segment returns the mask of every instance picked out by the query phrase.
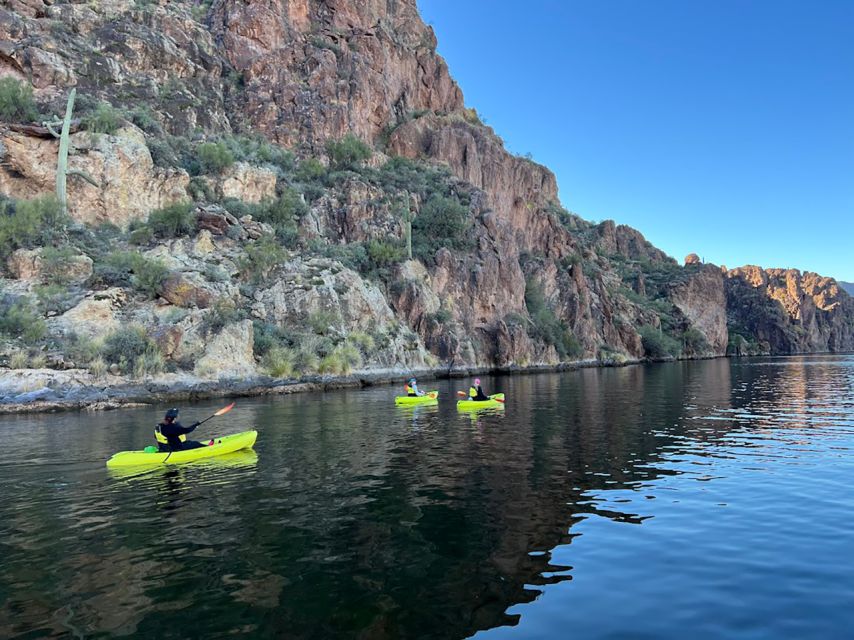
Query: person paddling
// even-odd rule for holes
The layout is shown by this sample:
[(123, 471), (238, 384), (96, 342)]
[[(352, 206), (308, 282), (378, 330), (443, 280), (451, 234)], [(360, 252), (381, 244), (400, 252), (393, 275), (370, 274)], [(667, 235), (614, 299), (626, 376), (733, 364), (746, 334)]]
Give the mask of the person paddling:
[(178, 408), (171, 408), (166, 413), (162, 422), (157, 425), (155, 429), (155, 435), (157, 438), (160, 451), (168, 452), (192, 449), (207, 446), (197, 441), (187, 440), (185, 435), (194, 431), (201, 422), (196, 422), (185, 428), (177, 419), (179, 414)]
[(405, 385), (405, 389), (409, 397), (416, 397), (425, 396), (426, 392), (419, 390), (417, 386), (417, 380), (413, 377)]
[(486, 401), (490, 399), (484, 392), (481, 386), (481, 382), (479, 378), (474, 379), (474, 385), (470, 387), (469, 394), (469, 398), (474, 401)]

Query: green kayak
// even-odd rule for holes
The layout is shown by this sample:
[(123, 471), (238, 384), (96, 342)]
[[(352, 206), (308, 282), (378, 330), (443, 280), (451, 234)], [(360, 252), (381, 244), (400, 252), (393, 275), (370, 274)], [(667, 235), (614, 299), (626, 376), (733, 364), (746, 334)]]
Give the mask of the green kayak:
[(457, 403), (457, 408), (461, 410), (476, 410), (488, 408), (499, 408), (504, 406), (504, 394), (502, 393), (490, 395), (488, 400), (474, 401), (476, 400), (459, 400)]
[(253, 430), (213, 439), (214, 444), (198, 448), (171, 452), (124, 451), (114, 454), (106, 463), (108, 467), (172, 464), (184, 463), (222, 455), (253, 447), (258, 433)]
[(416, 405), (437, 403), (438, 401), (439, 391), (431, 391), (422, 396), (397, 396), (395, 399), (395, 404), (407, 406)]

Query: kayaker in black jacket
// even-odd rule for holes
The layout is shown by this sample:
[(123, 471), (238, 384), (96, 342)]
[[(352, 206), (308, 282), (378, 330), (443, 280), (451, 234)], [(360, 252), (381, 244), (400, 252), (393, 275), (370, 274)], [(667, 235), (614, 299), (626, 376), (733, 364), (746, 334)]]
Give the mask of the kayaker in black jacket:
[(474, 385), (470, 388), (469, 393), (469, 399), (476, 401), (485, 401), (490, 399), (484, 392), (481, 386), (481, 382), (479, 378), (474, 379)]
[(158, 442), (161, 451), (177, 451), (197, 448), (206, 446), (199, 442), (185, 439), (182, 441), (181, 437), (194, 431), (200, 423), (196, 422), (185, 428), (177, 419), (179, 412), (178, 408), (171, 408), (166, 412), (163, 422), (159, 423), (156, 428), (156, 432), (160, 434), (166, 439), (166, 443)]

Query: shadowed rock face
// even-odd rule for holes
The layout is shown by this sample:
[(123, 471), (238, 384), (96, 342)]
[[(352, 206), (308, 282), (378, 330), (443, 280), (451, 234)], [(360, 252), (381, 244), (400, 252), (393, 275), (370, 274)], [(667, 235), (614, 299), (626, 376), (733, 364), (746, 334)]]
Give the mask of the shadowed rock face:
[(774, 354), (825, 351), (846, 351), (854, 349), (854, 301), (838, 284), (834, 279), (792, 269), (765, 269), (755, 266), (746, 266), (726, 272), (726, 287), (728, 311), (733, 329), (767, 344), (767, 350)]
[[(207, 11), (187, 1), (140, 6), (129, 0), (92, 4), (49, 5), (37, 0), (13, 0), (0, 9), (0, 74), (29, 79), (46, 109), (58, 114), (71, 85), (90, 100), (103, 98), (129, 111), (144, 105), (156, 123), (144, 132), (127, 123), (110, 137), (75, 133), (68, 166), (91, 173), (100, 186), (69, 179), (70, 215), (91, 225), (108, 222), (124, 228), (156, 208), (187, 198), (191, 180), (185, 169), (157, 166), (151, 156), (166, 136), (253, 134), (295, 151), (300, 158), (325, 155), (325, 143), (351, 133), (385, 153), (447, 166), (470, 207), (470, 250), (440, 249), (427, 264), (411, 261), (394, 266), (394, 282), (374, 292), (385, 299), (363, 307), (368, 320), (352, 319), (351, 327), (389, 324), (389, 312), (417, 334), (413, 347), (396, 328), (390, 343), (401, 347), (368, 364), (425, 362), (425, 348), (449, 365), (514, 366), (583, 358), (642, 358), (649, 353), (640, 336), (643, 327), (669, 332), (687, 357), (725, 354), (732, 329), (775, 352), (853, 348), (851, 302), (833, 281), (809, 274), (794, 276), (750, 267), (725, 273), (692, 255), (682, 268), (634, 229), (608, 220), (595, 226), (560, 208), (555, 177), (547, 168), (507, 152), (501, 139), (469, 109), (436, 48), (435, 34), (419, 17), (415, 0), (261, 0), (219, 0)], [(310, 210), (300, 221), (300, 237), (329, 246), (403, 238), (404, 227), (387, 190), (353, 174), (310, 201)], [(29, 198), (53, 190), (57, 142), (0, 126), (0, 193)], [(284, 185), (270, 169), (238, 163), (227, 172), (202, 178), (214, 195), (255, 203), (273, 198)], [(202, 209), (198, 221), (210, 254), (216, 236), (217, 254), (231, 275), (244, 257), (242, 243), (261, 237), (249, 219), (229, 220), (222, 214)], [(171, 266), (184, 272), (169, 279), (166, 300), (186, 308), (210, 306), (213, 295), (240, 296), (236, 287), (201, 282), (205, 268), (199, 251)], [(271, 301), (293, 296), (287, 318), (306, 317), (311, 297), (278, 292), (281, 287), (266, 290)], [(269, 315), (255, 298), (234, 301), (262, 320)], [(296, 256), (293, 271), (310, 271), (310, 255)], [(574, 352), (561, 354), (560, 343), (570, 331)], [(375, 291), (353, 272), (353, 290)], [(423, 203), (409, 193), (409, 209), (417, 216)], [(540, 307), (533, 308), (531, 290), (543, 291)], [(229, 228), (243, 229), (233, 242), (225, 237)], [(152, 310), (134, 310), (134, 317), (150, 317)], [(377, 152), (372, 163), (380, 166), (387, 156)]]

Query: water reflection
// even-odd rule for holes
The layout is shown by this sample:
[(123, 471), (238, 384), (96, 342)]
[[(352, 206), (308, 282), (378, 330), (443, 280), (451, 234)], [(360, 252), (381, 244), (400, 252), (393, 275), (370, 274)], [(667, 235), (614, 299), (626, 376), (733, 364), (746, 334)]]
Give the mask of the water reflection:
[[(630, 573), (642, 555), (647, 572), (659, 561), (646, 545), (647, 532), (674, 525), (671, 544), (678, 545), (688, 525), (711, 517), (710, 508), (734, 504), (756, 485), (732, 485), (747, 473), (779, 473), (780, 461), (799, 465), (815, 450), (845, 459), (852, 433), (854, 366), (850, 359), (711, 361), (488, 379), (485, 386), (507, 394), (506, 410), (458, 413), (451, 384), (438, 384), (444, 401), (432, 406), (395, 407), (392, 387), (240, 402), (219, 433), (259, 428), (256, 450), (179, 467), (107, 472), (102, 463), (114, 451), (148, 445), (153, 409), (80, 416), (11, 418), (3, 423), (12, 449), (32, 451), (31, 462), (20, 464), (8, 450), (0, 454), (5, 500), (0, 503), (0, 637), (29, 632), (41, 636), (136, 634), (163, 637), (250, 635), (257, 637), (355, 638), (466, 637), (482, 629), (534, 638), (542, 621), (542, 638), (561, 634), (570, 623), (594, 636), (594, 604), (614, 594), (606, 589), (583, 600), (597, 584), (588, 553), (622, 549), (627, 557), (602, 569), (617, 572), (620, 588), (652, 610), (658, 605), (635, 586), (645, 580)], [(679, 599), (680, 584), (658, 577), (658, 600)], [(554, 593), (565, 615), (540, 613)], [(690, 519), (670, 525), (674, 508), (690, 509)], [(184, 413), (208, 411), (206, 404)]]

